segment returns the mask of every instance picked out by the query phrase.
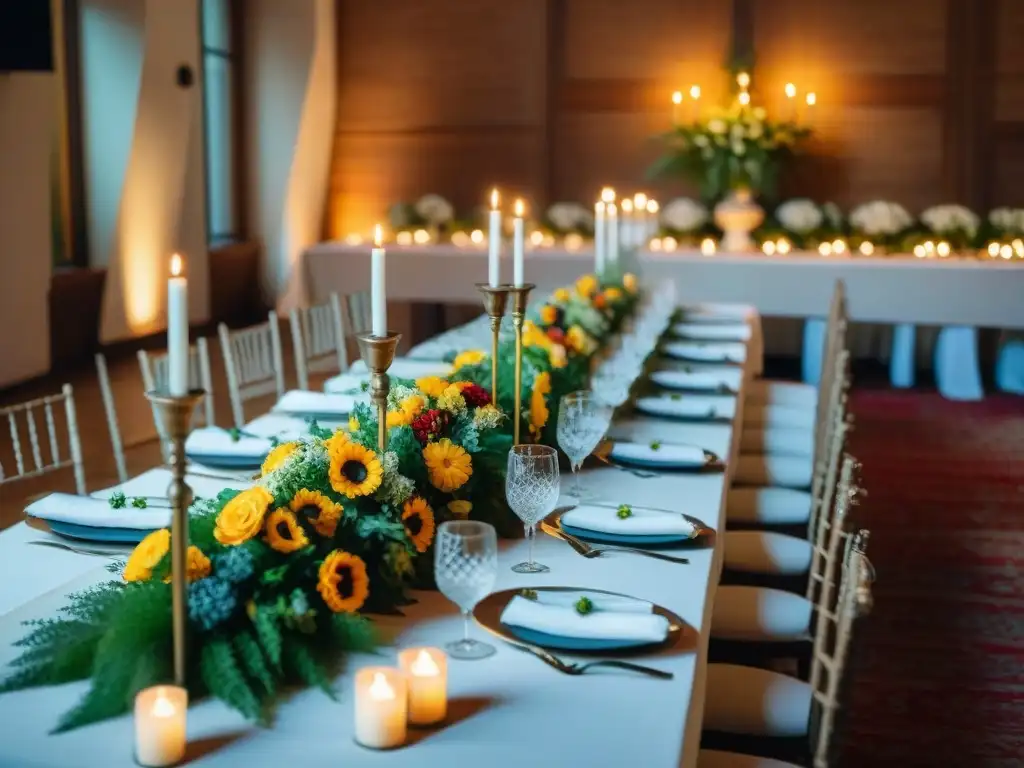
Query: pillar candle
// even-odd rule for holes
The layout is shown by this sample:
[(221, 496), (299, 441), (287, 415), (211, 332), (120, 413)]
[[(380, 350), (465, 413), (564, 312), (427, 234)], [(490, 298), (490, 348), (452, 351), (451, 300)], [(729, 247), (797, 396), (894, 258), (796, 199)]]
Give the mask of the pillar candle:
[(495, 288), (500, 285), (500, 260), (502, 217), (499, 205), (499, 194), (496, 188), (491, 193), (491, 209), (489, 215), (489, 227), (488, 244), (489, 248), (488, 261), (488, 278), (490, 287)]
[(619, 235), (621, 244), (627, 248), (633, 247), (635, 238), (634, 225), (634, 215), (633, 202), (630, 198), (626, 198), (621, 201), (620, 206)]
[(442, 650), (435, 648), (412, 648), (399, 653), (399, 665), (408, 678), (409, 722), (414, 725), (430, 725), (444, 720), (447, 712), (447, 658)]
[(355, 680), (355, 741), (366, 748), (382, 749), (400, 746), (405, 742), (407, 734), (408, 688), (405, 675), (396, 669), (384, 667), (371, 667), (358, 671)]
[(595, 266), (595, 271), (598, 276), (604, 272), (606, 255), (605, 253), (606, 245), (606, 219), (605, 210), (606, 206), (604, 201), (598, 200), (595, 205), (594, 228)]
[(386, 287), (385, 250), (383, 246), (382, 231), (381, 224), (375, 226), (374, 245), (371, 254), (371, 303), (372, 325), (371, 332), (373, 336), (384, 337), (388, 335)]
[(178, 253), (171, 256), (167, 301), (168, 381), (168, 393), (173, 396), (185, 396), (189, 389), (189, 368), (188, 307), (188, 283), (184, 271), (184, 259)]
[(514, 212), (515, 216), (513, 222), (513, 283), (516, 288), (524, 285), (524, 253), (525, 249), (524, 210), (524, 204), (521, 199), (515, 201)]
[(175, 686), (154, 686), (141, 691), (136, 695), (134, 705), (135, 745), (135, 759), (139, 764), (148, 768), (159, 768), (178, 764), (184, 758), (186, 741), (186, 715), (188, 704), (188, 694), (186, 689)]
[(609, 251), (608, 256), (608, 264), (613, 266), (618, 265), (620, 244), (619, 241), (619, 225), (616, 205), (614, 202), (607, 204), (607, 243)]

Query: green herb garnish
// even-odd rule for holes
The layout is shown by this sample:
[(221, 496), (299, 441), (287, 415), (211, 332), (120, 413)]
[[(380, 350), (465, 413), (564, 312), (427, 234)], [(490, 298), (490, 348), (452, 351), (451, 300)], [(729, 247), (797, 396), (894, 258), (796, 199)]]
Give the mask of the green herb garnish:
[(138, 509), (144, 509), (148, 507), (148, 503), (146, 498), (142, 497), (134, 497), (131, 502), (131, 507)]
[(656, 451), (660, 450), (661, 446), (662, 445), (660, 441), (655, 440), (650, 443), (650, 448), (652, 451)]
[(574, 606), (577, 613), (582, 616), (586, 615), (592, 612), (594, 608), (592, 601), (588, 598), (584, 596), (577, 601)]
[(112, 509), (124, 509), (127, 505), (127, 498), (123, 492), (118, 491), (111, 494), (109, 498), (109, 504)]
[(241, 437), (241, 430), (236, 427), (230, 427), (228, 431), (229, 436), (232, 442), (239, 442)]
[(633, 515), (632, 510), (630, 505), (624, 504), (620, 504), (617, 510), (617, 516), (621, 519), (626, 519)]
[(360, 383), (360, 388), (362, 392), (368, 392), (369, 390), (370, 385), (368, 380), (365, 380)]
[(681, 395), (677, 393), (675, 393), (670, 395), (670, 400), (673, 401), (678, 401), (682, 399)]
[(538, 600), (538, 594), (536, 590), (527, 588), (520, 590), (519, 594), (526, 599), (534, 601)]

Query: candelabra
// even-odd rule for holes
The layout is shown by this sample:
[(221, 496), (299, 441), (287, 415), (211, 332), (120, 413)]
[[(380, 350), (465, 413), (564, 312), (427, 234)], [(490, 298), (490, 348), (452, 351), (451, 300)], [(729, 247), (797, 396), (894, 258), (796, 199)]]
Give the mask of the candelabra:
[(164, 433), (170, 441), (170, 466), (172, 477), (167, 493), (172, 512), (171, 533), (171, 572), (173, 656), (175, 685), (186, 687), (187, 607), (187, 564), (189, 507), (192, 501), (192, 491), (185, 481), (186, 471), (185, 442), (190, 432), (194, 411), (205, 395), (205, 390), (197, 389), (180, 396), (172, 395), (162, 391), (152, 391), (145, 393), (162, 423)]
[(484, 283), (478, 283), (476, 287), (481, 292), (485, 309), (490, 319), (490, 325), (492, 334), (491, 353), (491, 400), (496, 406), (498, 402), (498, 347), (501, 321), (505, 313), (510, 287), (506, 285), (494, 287)]
[(376, 407), (378, 419), (378, 449), (382, 454), (387, 448), (388, 437), (387, 426), (387, 399), (390, 386), (390, 381), (387, 372), (393, 361), (401, 334), (390, 332), (386, 336), (378, 337), (369, 332), (364, 332), (356, 335), (357, 342), (364, 362), (371, 375), (369, 392), (371, 401)]
[(522, 384), (523, 325), (530, 293), (536, 285), (530, 284), (526, 284), (519, 286), (514, 286), (508, 289), (513, 298), (512, 316), (515, 335), (514, 399), (514, 444), (520, 444)]

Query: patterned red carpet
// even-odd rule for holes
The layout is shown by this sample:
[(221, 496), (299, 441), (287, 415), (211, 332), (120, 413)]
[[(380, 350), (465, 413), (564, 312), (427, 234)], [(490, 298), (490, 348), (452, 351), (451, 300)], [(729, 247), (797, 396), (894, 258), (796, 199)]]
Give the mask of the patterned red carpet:
[(857, 418), (850, 449), (863, 463), (862, 478), (869, 495), (857, 509), (862, 525), (873, 531), (868, 551), (878, 571), (874, 610), (865, 624), (851, 692), (851, 705), (843, 753), (845, 766), (864, 766), (1024, 766), (1024, 398), (993, 396), (980, 403), (952, 403), (932, 394), (855, 391), (851, 407)]

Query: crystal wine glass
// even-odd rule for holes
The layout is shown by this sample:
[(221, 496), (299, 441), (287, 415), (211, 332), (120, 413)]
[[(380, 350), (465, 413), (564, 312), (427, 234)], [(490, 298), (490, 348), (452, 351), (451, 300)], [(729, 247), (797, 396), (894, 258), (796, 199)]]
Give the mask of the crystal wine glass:
[(533, 560), (533, 543), (536, 525), (553, 510), (559, 497), (560, 487), (557, 451), (550, 446), (529, 444), (514, 445), (509, 454), (506, 481), (506, 496), (509, 506), (524, 523), (529, 544), (529, 560), (513, 566), (512, 571), (519, 573), (540, 573), (550, 571), (548, 567)]
[(589, 390), (582, 390), (567, 394), (561, 399), (558, 416), (557, 435), (559, 446), (570, 460), (574, 479), (574, 492), (577, 499), (582, 500), (579, 476), (579, 471), (584, 460), (592, 453), (606, 433), (611, 417), (611, 409), (603, 403)]
[(461, 609), (464, 622), (463, 639), (446, 644), (445, 648), (452, 658), (467, 660), (482, 659), (494, 654), (495, 647), (469, 637), (470, 613), (477, 603), (492, 591), (497, 577), (497, 540), (495, 528), (491, 524), (475, 521), (447, 521), (438, 526), (435, 544), (435, 580), (440, 591)]

